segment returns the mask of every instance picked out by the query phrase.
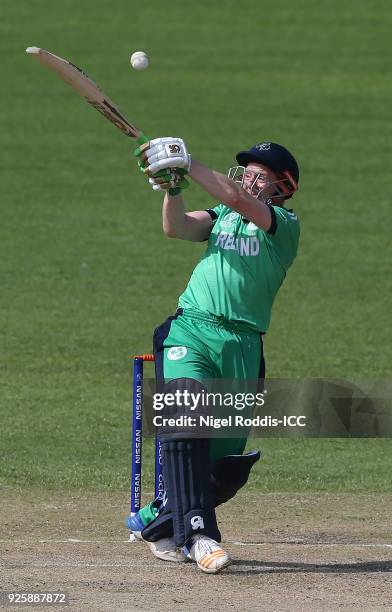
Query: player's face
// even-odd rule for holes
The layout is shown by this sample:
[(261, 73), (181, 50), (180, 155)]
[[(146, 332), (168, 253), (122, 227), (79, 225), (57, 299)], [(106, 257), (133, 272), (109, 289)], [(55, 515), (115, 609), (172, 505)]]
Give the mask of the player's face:
[(263, 200), (270, 198), (276, 191), (276, 182), (278, 178), (275, 172), (274, 172), (266, 166), (262, 164), (252, 162), (247, 165), (244, 172), (243, 183), (243, 187), (250, 195)]

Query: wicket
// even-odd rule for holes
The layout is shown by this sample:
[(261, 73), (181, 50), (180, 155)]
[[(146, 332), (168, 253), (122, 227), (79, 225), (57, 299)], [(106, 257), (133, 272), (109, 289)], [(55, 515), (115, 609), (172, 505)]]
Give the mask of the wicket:
[[(133, 361), (133, 384), (132, 407), (132, 449), (130, 501), (130, 510), (131, 516), (137, 513), (141, 506), (142, 478), (142, 428), (143, 406), (143, 378), (144, 362), (154, 362), (154, 355), (151, 354), (135, 355)], [(161, 445), (157, 437), (155, 443), (155, 498), (162, 498), (164, 491), (164, 487), (162, 469), (162, 452)]]

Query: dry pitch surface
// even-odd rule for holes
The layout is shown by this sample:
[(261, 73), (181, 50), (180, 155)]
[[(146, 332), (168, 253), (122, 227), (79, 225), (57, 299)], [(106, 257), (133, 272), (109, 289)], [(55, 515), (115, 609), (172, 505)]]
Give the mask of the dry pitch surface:
[(0, 580), (1, 590), (32, 591), (36, 592), (66, 590), (70, 596), (70, 606), (55, 606), (55, 610), (203, 610), (327, 611), (390, 610), (392, 603), (392, 542), (390, 538), (390, 517), (392, 513), (392, 495), (302, 495), (245, 493), (219, 510), (219, 519), (226, 547), (234, 559), (233, 565), (219, 576), (203, 575), (192, 563), (181, 565), (162, 562), (152, 557), (144, 543), (128, 543), (122, 520), (128, 511), (122, 495), (87, 494), (64, 497), (46, 494), (23, 496), (3, 488), (0, 522), (1, 557)]

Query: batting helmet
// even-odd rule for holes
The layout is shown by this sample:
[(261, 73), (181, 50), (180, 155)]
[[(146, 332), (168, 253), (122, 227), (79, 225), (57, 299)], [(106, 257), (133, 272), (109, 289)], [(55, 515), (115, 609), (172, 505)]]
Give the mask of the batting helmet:
[(293, 155), (283, 146), (272, 142), (261, 142), (248, 150), (239, 152), (236, 156), (238, 164), (245, 167), (252, 162), (260, 163), (266, 166), (275, 172), (284, 174), (289, 173), (297, 186), (299, 179), (299, 167)]

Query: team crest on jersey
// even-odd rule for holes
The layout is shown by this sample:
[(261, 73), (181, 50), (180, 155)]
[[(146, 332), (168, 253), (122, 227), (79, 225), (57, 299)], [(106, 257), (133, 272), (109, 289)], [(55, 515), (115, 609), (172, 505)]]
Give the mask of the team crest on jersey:
[(184, 357), (187, 353), (187, 347), (183, 346), (175, 346), (177, 347), (172, 347), (168, 350), (167, 357), (170, 360), (178, 360)]
[(235, 212), (231, 212), (224, 217), (220, 223), (221, 227), (227, 228), (233, 226), (236, 222), (239, 216), (239, 213)]

